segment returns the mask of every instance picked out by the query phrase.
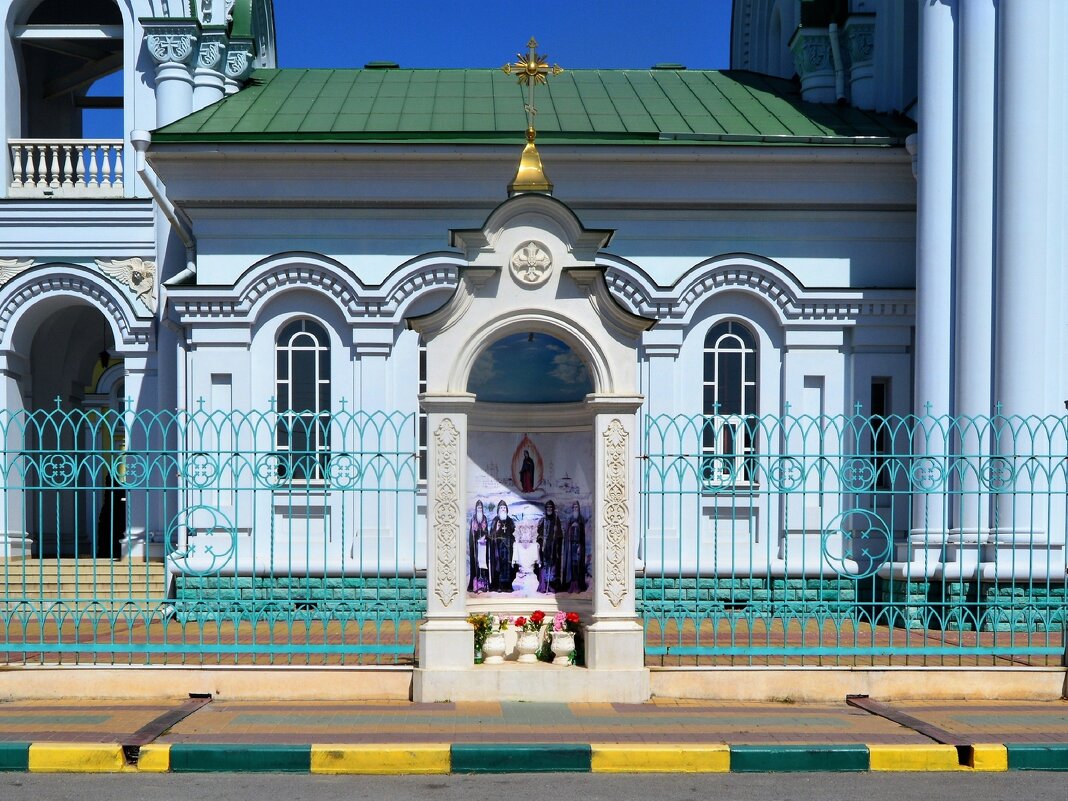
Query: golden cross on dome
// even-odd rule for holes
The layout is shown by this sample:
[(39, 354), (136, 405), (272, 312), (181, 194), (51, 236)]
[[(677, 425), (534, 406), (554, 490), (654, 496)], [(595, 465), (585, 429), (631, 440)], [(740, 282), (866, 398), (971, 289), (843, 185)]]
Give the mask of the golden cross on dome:
[(501, 69), (507, 74), (516, 74), (519, 82), (528, 87), (528, 100), (525, 106), (528, 122), (528, 139), (533, 142), (534, 134), (534, 119), (537, 112), (535, 104), (535, 88), (537, 84), (546, 84), (548, 75), (556, 76), (565, 71), (556, 64), (549, 66), (545, 55), (537, 53), (538, 42), (532, 37), (528, 43), (528, 52), (526, 56), (521, 53), (517, 53), (516, 62), (505, 64)]
[(565, 71), (555, 64), (550, 67), (544, 54), (537, 53), (537, 41), (532, 37), (528, 43), (528, 52), (526, 56), (518, 52), (516, 62), (505, 64), (501, 69), (508, 75), (515, 74), (520, 84), (527, 86), (527, 101), (524, 106), (527, 117), (526, 145), (524, 149), (516, 176), (508, 188), (512, 194), (523, 192), (551, 192), (553, 187), (544, 174), (540, 158), (534, 143), (536, 138), (535, 119), (537, 112), (535, 104), (535, 88), (538, 83), (545, 84), (549, 75), (556, 76)]

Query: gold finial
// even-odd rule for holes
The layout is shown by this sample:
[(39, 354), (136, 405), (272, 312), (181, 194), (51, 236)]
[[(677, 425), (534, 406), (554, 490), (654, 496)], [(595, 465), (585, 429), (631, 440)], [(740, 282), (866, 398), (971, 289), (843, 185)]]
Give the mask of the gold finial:
[(548, 75), (556, 76), (565, 71), (557, 65), (548, 66), (545, 55), (537, 53), (537, 41), (532, 37), (528, 43), (528, 54), (518, 53), (516, 63), (506, 63), (501, 69), (507, 74), (516, 74), (520, 84), (527, 86), (528, 94), (525, 109), (527, 116), (526, 146), (524, 148), (516, 175), (509, 187), (509, 193), (514, 194), (521, 192), (542, 192), (551, 193), (553, 186), (544, 173), (540, 157), (535, 146), (536, 131), (535, 120), (537, 112), (535, 104), (535, 88), (538, 83), (545, 84)]

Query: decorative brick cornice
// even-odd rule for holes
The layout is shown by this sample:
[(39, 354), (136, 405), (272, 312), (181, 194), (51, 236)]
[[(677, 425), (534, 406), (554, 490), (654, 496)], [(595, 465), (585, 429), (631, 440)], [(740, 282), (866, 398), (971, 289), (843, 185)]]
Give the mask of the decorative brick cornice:
[(606, 280), (611, 291), (632, 313), (659, 320), (657, 328), (688, 325), (700, 305), (715, 293), (725, 291), (743, 291), (757, 296), (774, 309), (781, 323), (850, 323), (862, 317), (897, 317), (902, 324), (910, 323), (915, 313), (914, 293), (909, 290), (807, 289), (785, 268), (770, 260), (744, 254), (730, 254), (700, 262), (685, 273), (670, 287), (659, 286), (637, 267), (621, 259), (600, 256), (597, 263), (606, 268)]

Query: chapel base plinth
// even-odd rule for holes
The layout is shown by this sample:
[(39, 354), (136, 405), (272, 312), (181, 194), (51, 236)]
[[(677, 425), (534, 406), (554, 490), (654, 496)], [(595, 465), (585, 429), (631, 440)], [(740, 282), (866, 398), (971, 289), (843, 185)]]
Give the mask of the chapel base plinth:
[(420, 665), (433, 665), (435, 670), (439, 669), (447, 671), (470, 669), (474, 647), (474, 630), (465, 620), (443, 619), (424, 620), (419, 629), (417, 644), (417, 658)]
[(632, 619), (595, 621), (585, 629), (585, 657), (587, 666), (592, 670), (598, 672), (635, 670), (644, 667), (644, 631), (639, 623)]
[(642, 703), (651, 698), (650, 675), (648, 669), (596, 670), (573, 666), (560, 666), (546, 663), (526, 664), (512, 662), (501, 665), (480, 665), (450, 670), (416, 668), (413, 672), (412, 699), (419, 703), (433, 703), (451, 701), (511, 701), (569, 703), (593, 702)]

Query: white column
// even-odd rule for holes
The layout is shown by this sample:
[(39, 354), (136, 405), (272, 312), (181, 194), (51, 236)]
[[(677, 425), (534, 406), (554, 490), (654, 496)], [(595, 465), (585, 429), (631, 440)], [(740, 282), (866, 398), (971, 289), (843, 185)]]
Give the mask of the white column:
[(921, 3), (919, 68), (918, 181), (916, 299), (916, 345), (915, 412), (923, 415), (929, 402), (932, 415), (950, 413), (950, 355), (952, 320), (953, 222), (954, 129), (955, 85), (953, 0), (945, 3)]
[(196, 51), (197, 40), (195, 26), (164, 26), (152, 31), (146, 27), (146, 45), (156, 64), (156, 121), (159, 128), (189, 114), (192, 110), (194, 81), (189, 63)]
[(1042, 404), (1048, 336), (1043, 300), (1035, 296), (1043, 274), (1051, 266), (1047, 249), (1047, 215), (1049, 130), (1049, 0), (1015, 0), (1000, 5), (999, 78), (999, 199), (997, 211), (997, 307), (995, 396), (1005, 414), (1045, 414), (1056, 410), (1035, 407)]
[[(916, 327), (914, 405), (916, 414), (945, 415), (951, 412), (953, 249), (953, 190), (955, 154), (955, 113), (954, 14), (955, 0), (920, 3), (917, 253), (916, 282)], [(939, 486), (932, 491), (913, 494), (912, 534), (926, 541), (941, 538), (948, 527), (944, 490)], [(913, 446), (920, 457), (930, 449), (932, 455), (945, 453), (938, 426), (928, 426), (930, 437), (920, 434)], [(938, 467), (919, 459), (913, 468), (927, 475), (938, 474)]]
[(196, 111), (221, 100), (225, 95), (225, 77), (223, 73), (226, 65), (227, 42), (224, 30), (213, 30), (202, 31), (193, 74), (194, 86), (192, 100), (192, 110)]
[[(993, 326), (994, 169), (995, 165), (994, 130), (996, 24), (994, 0), (975, 0), (960, 4), (957, 11), (960, 28), (958, 63), (959, 80), (957, 148), (959, 168), (957, 172), (955, 394), (955, 414), (966, 417), (984, 417), (992, 414)], [(978, 474), (967, 470), (961, 479), (959, 504), (954, 513), (955, 523), (968, 537), (989, 525), (988, 497), (981, 495)], [(980, 453), (989, 453), (990, 441), (969, 427), (962, 429), (960, 448), (977, 470)]]
[[(634, 543), (638, 530), (637, 434), (636, 413), (643, 403), (641, 396), (593, 396), (586, 402), (595, 409), (594, 436), (596, 486), (593, 555), (593, 621), (586, 629), (586, 665), (591, 670), (634, 670), (633, 682), (649, 681), (644, 669), (644, 632), (637, 617), (635, 596)], [(642, 687), (637, 694), (648, 696), (647, 688)]]
[(421, 400), (428, 413), (429, 451), (427, 509), (428, 529), (427, 585), (427, 613), (419, 631), (418, 648), (417, 697), (423, 692), (424, 677), (420, 671), (444, 671), (469, 669), (474, 663), (474, 631), (466, 621), (466, 555), (464, 531), (464, 505), (467, 466), (468, 414), (474, 403), (474, 396), (466, 394), (424, 396)]
[[(1050, 351), (1051, 339), (1060, 333), (1061, 320), (1047, 321), (1045, 299), (1041, 297), (1046, 271), (1061, 266), (1060, 255), (1052, 263), (1048, 252), (1049, 134), (1050, 3), (1046, 0), (1016, 0), (1000, 4), (998, 55), (999, 78), (998, 139), (997, 270), (994, 393), (1004, 415), (1048, 414), (1059, 411), (1046, 405), (1047, 357), (1062, 358), (1062, 354)], [(996, 526), (1005, 531), (1030, 532), (1032, 505), (1022, 493), (1045, 486), (1032, 485), (1023, 470), (1018, 470), (1012, 485), (1017, 492), (999, 495)], [(1018, 469), (1030, 443), (1006, 441), (1001, 450)], [(1043, 515), (1040, 503), (1034, 505), (1036, 515)], [(1044, 521), (1033, 521), (1043, 527)]]

